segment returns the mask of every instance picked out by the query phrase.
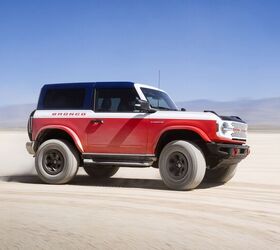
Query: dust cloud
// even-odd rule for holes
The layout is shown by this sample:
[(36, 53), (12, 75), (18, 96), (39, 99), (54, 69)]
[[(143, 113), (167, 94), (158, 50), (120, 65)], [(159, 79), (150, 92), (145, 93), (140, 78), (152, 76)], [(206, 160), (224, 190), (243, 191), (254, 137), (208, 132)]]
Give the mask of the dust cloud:
[(25, 147), (25, 143), (29, 140), (26, 132), (20, 131), (0, 131), (0, 179), (5, 179), (10, 176), (30, 175), (34, 175), (36, 173), (34, 163), (34, 158), (28, 154)]

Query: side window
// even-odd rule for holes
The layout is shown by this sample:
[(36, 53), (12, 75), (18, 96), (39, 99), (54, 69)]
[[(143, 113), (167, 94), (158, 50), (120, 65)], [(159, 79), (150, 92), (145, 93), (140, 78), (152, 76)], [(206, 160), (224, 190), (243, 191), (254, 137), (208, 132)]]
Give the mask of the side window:
[(95, 108), (95, 112), (134, 112), (134, 106), (138, 96), (134, 88), (98, 88), (96, 91)]
[(159, 97), (148, 96), (147, 98), (151, 106), (155, 108), (161, 107), (164, 108), (169, 108), (169, 107), (165, 100)]
[(158, 90), (146, 88), (141, 88), (142, 91), (146, 98), (150, 104), (152, 108), (160, 109), (161, 110), (177, 110), (177, 107), (166, 93)]
[(68, 88), (64, 89), (48, 89), (46, 92), (43, 102), (44, 109), (82, 109), (84, 104), (85, 94), (85, 89), (81, 88)]

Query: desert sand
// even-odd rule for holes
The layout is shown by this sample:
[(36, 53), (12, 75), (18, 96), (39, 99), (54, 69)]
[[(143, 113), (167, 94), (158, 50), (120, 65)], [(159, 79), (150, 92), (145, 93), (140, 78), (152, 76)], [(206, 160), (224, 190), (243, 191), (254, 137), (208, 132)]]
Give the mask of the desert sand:
[(168, 190), (161, 181), (157, 170), (152, 168), (140, 169), (122, 168), (112, 179), (105, 181), (92, 181), (81, 168), (78, 175), (69, 185), (45, 185), (34, 174), (34, 160), (25, 150), (25, 144), (27, 137), (26, 132), (0, 132), (0, 180), (0, 249), (280, 249), (280, 133), (250, 133), (248, 143), (251, 147), (251, 155), (241, 163), (235, 177), (225, 185), (210, 185), (203, 184), (193, 191), (181, 192)]

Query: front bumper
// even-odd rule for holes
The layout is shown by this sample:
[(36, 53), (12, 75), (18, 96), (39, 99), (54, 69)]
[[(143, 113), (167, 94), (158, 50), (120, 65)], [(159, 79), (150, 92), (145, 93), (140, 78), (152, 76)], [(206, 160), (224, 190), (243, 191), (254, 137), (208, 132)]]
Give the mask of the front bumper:
[(35, 155), (34, 145), (34, 141), (30, 141), (32, 142), (27, 142), (26, 144), (26, 148), (29, 154), (34, 155)]
[(207, 165), (213, 166), (210, 168), (217, 168), (222, 165), (230, 165), (239, 163), (239, 162), (247, 157), (250, 152), (250, 149), (248, 145), (229, 144), (221, 143), (207, 143), (207, 147), (209, 154), (209, 163), (211, 163)]

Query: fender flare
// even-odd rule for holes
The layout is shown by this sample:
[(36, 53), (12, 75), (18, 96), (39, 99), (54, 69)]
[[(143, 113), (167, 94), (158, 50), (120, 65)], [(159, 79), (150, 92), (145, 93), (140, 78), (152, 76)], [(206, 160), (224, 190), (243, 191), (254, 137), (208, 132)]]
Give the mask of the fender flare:
[(65, 126), (59, 125), (49, 125), (42, 127), (38, 132), (35, 139), (36, 142), (38, 138), (41, 133), (45, 131), (44, 130), (52, 129), (56, 129), (61, 130), (67, 133), (73, 140), (76, 146), (81, 153), (85, 152), (84, 151), (82, 144), (77, 134), (71, 129)]
[(154, 153), (160, 140), (163, 134), (170, 131), (181, 130), (189, 131), (193, 132), (197, 134), (206, 142), (211, 142), (211, 141), (208, 135), (202, 130), (196, 127), (190, 126), (170, 126), (163, 130), (156, 139), (153, 148)]

